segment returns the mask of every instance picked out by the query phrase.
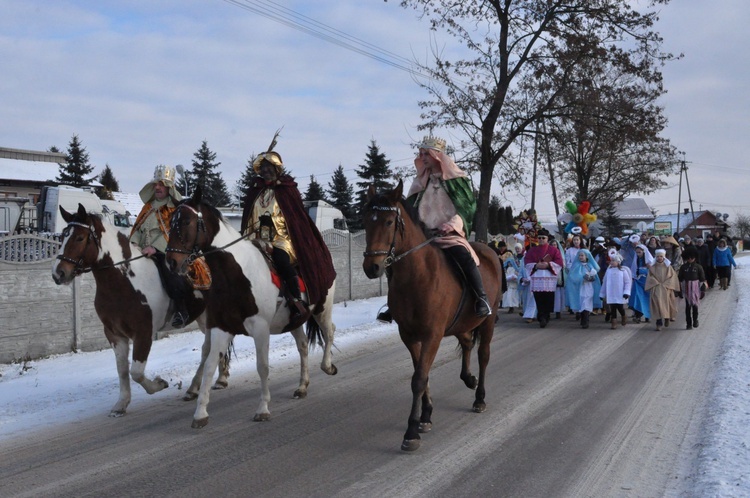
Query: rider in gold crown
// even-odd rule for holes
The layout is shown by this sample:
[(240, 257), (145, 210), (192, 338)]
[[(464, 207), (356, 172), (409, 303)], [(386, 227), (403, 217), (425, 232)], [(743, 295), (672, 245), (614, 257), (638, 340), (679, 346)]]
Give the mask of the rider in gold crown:
[[(467, 239), (470, 232), (476, 208), (476, 200), (469, 178), (446, 153), (446, 143), (444, 139), (428, 136), (418, 145), (419, 150), (414, 162), (417, 172), (406, 199), (417, 209), (420, 219), (435, 238), (432, 243), (445, 251), (460, 267), (475, 297), (475, 314), (480, 317), (488, 316), (492, 313), (478, 268), (479, 260)], [(385, 321), (392, 321), (388, 310), (378, 315), (378, 319)]]
[(275, 267), (285, 286), (290, 310), (290, 329), (302, 324), (310, 317), (309, 307), (301, 298), (301, 292), (297, 277), (297, 266), (307, 289), (309, 304), (322, 306), (336, 275), (330, 253), (320, 233), (305, 209), (296, 182), (285, 172), (281, 156), (272, 150), (276, 143), (277, 133), (268, 151), (259, 155), (253, 162), (253, 168), (259, 176), (253, 179), (246, 198), (241, 228), (243, 235), (247, 235), (270, 254)]
[[(171, 218), (176, 208), (176, 203), (183, 198), (175, 188), (176, 168), (159, 164), (155, 169), (153, 178), (141, 190), (139, 194), (144, 204), (131, 231), (130, 241), (141, 249), (142, 254), (150, 258), (156, 256), (161, 259), (166, 250), (168, 242)], [(167, 290), (174, 302), (176, 308), (171, 325), (176, 328), (181, 328), (187, 323), (188, 315), (183, 297), (175, 290), (166, 285)], [(164, 268), (161, 261), (157, 261), (161, 275)]]

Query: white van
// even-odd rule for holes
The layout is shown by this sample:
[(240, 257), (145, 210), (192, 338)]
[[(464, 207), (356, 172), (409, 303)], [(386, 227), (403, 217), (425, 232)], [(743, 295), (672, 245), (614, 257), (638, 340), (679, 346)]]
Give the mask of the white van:
[(60, 233), (67, 225), (59, 211), (60, 206), (72, 213), (77, 211), (79, 203), (83, 205), (87, 212), (91, 212), (99, 214), (103, 214), (103, 206), (101, 200), (92, 192), (78, 188), (63, 186), (56, 187), (43, 187), (37, 207), (38, 232)]

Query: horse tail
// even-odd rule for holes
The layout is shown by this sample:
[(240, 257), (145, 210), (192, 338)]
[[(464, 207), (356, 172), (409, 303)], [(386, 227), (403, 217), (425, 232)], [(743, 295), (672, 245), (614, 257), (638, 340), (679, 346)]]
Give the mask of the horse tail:
[(323, 335), (322, 330), (319, 324), (315, 318), (311, 315), (306, 324), (306, 332), (308, 340), (308, 344), (309, 350), (314, 351), (316, 346), (323, 346)]
[[(481, 335), (478, 327), (471, 331), (472, 337), (472, 348), (476, 347), (481, 341)], [(461, 357), (463, 350), (459, 341), (456, 346), (456, 351), (457, 357)]]

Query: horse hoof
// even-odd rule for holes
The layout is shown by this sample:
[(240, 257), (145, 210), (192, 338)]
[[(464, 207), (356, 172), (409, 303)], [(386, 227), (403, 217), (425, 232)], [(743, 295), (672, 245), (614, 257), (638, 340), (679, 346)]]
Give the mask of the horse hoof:
[(209, 421), (208, 417), (204, 417), (206, 418), (198, 419), (193, 419), (191, 426), (191, 428), (196, 429), (200, 429), (208, 425), (208, 421)]
[(417, 439), (413, 440), (406, 440), (406, 439), (402, 441), (401, 450), (406, 451), (415, 451), (420, 448), (421, 440)]
[(421, 433), (427, 433), (431, 431), (432, 427), (432, 423), (431, 422), (428, 422), (424, 423), (420, 423), (418, 427), (418, 431)]
[(486, 409), (486, 404), (484, 403), (479, 403), (475, 402), (473, 406), (473, 412), (478, 413), (483, 413)]
[(322, 368), (323, 371), (327, 374), (332, 376), (337, 374), (338, 372), (338, 370), (336, 366), (332, 364), (331, 365), (329, 368)]
[(212, 387), (213, 390), (222, 390), (228, 387), (228, 382), (224, 381), (221, 381), (217, 380), (215, 384)]
[(122, 410), (113, 410), (109, 413), (109, 417), (115, 418), (119, 418), (124, 416), (126, 415), (126, 411), (124, 409)]
[(158, 390), (162, 390), (168, 388), (169, 386), (168, 382), (163, 379), (162, 378), (157, 376), (154, 380), (154, 381), (158, 386)]
[(465, 380), (465, 384), (469, 389), (474, 390), (477, 388), (478, 384), (478, 380), (475, 376), (471, 375)]
[(307, 391), (304, 391), (299, 389), (294, 392), (293, 399), (302, 399), (306, 398), (307, 394)]
[(192, 401), (196, 399), (197, 399), (198, 395), (197, 393), (193, 393), (187, 392), (182, 398), (183, 401)]
[(270, 413), (261, 413), (259, 414), (255, 414), (254, 418), (253, 419), (254, 422), (261, 422), (268, 421), (272, 418), (271, 417)]

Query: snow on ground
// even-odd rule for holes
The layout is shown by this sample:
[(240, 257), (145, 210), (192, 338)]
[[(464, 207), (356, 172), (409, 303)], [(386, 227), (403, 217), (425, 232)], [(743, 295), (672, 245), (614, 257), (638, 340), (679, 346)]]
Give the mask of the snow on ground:
[[(733, 274), (732, 285), (738, 288), (739, 300), (728, 336), (717, 360), (716, 376), (707, 407), (708, 416), (701, 426), (701, 448), (696, 465), (696, 474), (692, 479), (695, 496), (750, 496), (750, 361), (750, 271), (745, 263)], [(109, 350), (96, 352), (64, 354), (22, 364), (0, 365), (0, 442), (53, 424), (63, 424), (98, 413), (105, 415), (117, 399), (118, 387), (113, 353)], [(146, 372), (151, 376), (157, 374), (169, 382), (170, 387), (153, 396), (175, 396), (175, 385), (186, 389), (198, 364), (203, 336), (199, 331), (175, 335), (156, 342), (153, 346)], [(336, 304), (333, 318), (337, 325), (336, 344), (340, 347), (373, 340), (392, 329), (374, 321), (377, 311), (386, 302), (384, 297)], [(278, 368), (288, 362), (298, 362), (298, 354), (290, 334), (272, 337), (270, 360), (271, 368)], [(253, 339), (240, 337), (235, 346), (237, 358), (232, 364), (232, 373), (237, 375), (255, 371)], [(131, 409), (138, 410), (138, 404), (154, 398), (133, 384)], [(318, 351), (311, 362), (311, 368), (317, 368)]]

